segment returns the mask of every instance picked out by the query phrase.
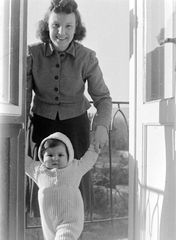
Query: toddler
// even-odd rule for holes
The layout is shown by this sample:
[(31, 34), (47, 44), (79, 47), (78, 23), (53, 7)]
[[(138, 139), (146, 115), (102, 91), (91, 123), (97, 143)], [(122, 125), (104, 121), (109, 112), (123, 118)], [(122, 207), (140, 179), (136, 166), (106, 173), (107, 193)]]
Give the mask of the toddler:
[(84, 209), (83, 202), (79, 186), (82, 176), (88, 171), (89, 171), (96, 162), (99, 154), (95, 152), (93, 144), (92, 146), (91, 144), (88, 150), (80, 160), (74, 159), (74, 151), (71, 142), (66, 135), (59, 132), (50, 135), (41, 142), (38, 152), (39, 161), (34, 161), (28, 156), (26, 156), (26, 174), (39, 186), (38, 199), (44, 238), (46, 240), (77, 240), (83, 230), (84, 216)]

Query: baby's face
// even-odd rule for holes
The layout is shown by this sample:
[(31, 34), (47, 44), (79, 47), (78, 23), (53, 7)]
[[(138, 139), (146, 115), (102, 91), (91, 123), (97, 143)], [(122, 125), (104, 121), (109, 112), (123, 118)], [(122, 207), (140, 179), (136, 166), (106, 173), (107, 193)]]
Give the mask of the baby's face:
[(67, 166), (68, 158), (65, 146), (63, 145), (59, 145), (61, 146), (58, 146), (46, 149), (46, 150), (43, 157), (44, 165), (48, 168), (52, 168), (50, 169), (56, 168), (61, 169), (59, 168), (63, 168)]

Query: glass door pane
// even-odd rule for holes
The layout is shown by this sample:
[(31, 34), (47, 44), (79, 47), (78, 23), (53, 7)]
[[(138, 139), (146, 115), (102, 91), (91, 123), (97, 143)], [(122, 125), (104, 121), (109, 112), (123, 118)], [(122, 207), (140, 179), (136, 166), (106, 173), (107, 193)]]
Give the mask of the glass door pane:
[(9, 13), (10, 9), (9, 4), (10, 6), (10, 1), (8, 1), (2, 0), (0, 4), (0, 102), (4, 103), (8, 103), (9, 101), (9, 79), (9, 69), (10, 51), (9, 53), (10, 45), (10, 40), (9, 42), (10, 34), (10, 28), (11, 30), (10, 21)]
[(173, 61), (173, 43), (163, 43), (168, 38), (174, 38), (173, 20), (174, 14), (173, 5), (173, 1), (171, 0), (166, 1), (162, 0), (145, 0), (145, 19), (144, 42), (144, 52), (145, 56), (144, 71), (145, 88), (144, 95), (144, 102), (163, 99), (164, 98), (169, 98), (173, 96), (173, 83), (172, 74), (174, 70)]

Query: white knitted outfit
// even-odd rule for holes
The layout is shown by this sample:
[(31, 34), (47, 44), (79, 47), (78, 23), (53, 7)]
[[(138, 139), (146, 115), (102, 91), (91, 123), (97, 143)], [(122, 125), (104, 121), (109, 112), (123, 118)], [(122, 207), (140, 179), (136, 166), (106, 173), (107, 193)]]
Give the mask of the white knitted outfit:
[(35, 181), (39, 188), (38, 194), (38, 198), (40, 210), (41, 220), (44, 238), (46, 240), (77, 240), (81, 233), (83, 229), (84, 219), (84, 210), (82, 197), (79, 189), (79, 185), (82, 177), (87, 171), (89, 171), (96, 162), (99, 155), (94, 151), (94, 147), (90, 145), (90, 147), (83, 157), (79, 160), (73, 159), (74, 153), (70, 140), (64, 135), (60, 133), (55, 133), (43, 140), (40, 146), (39, 151), (39, 157), (41, 161), (41, 147), (47, 139), (51, 138), (55, 138), (60, 140), (64, 142), (68, 148), (69, 156), (69, 161), (67, 167), (60, 169), (53, 169), (49, 170), (40, 162), (33, 161), (30, 157), (26, 156), (26, 174)]

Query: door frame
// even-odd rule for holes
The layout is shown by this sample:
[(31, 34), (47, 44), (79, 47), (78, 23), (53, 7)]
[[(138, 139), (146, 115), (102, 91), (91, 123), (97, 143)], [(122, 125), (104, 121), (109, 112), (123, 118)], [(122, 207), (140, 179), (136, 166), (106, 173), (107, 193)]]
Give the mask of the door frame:
[(1, 61), (2, 68), (5, 69), (2, 76), (1, 82), (3, 86), (6, 85), (1, 96), (0, 109), (0, 179), (1, 183), (0, 192), (0, 206), (1, 210), (0, 221), (0, 239), (15, 240), (25, 240), (25, 168), (25, 163), (24, 159), (25, 155), (25, 114), (26, 70), (27, 35), (27, 0), (3, 0), (1, 3), (4, 10), (2, 17), (4, 21), (5, 25), (3, 29), (1, 29), (4, 34), (3, 36), (6, 47), (3, 53), (4, 55)]
[(137, 29), (138, 25), (137, 14), (137, 0), (132, 0), (134, 1), (129, 1), (130, 25), (129, 23), (130, 31), (130, 37), (129, 41), (130, 47), (129, 70), (129, 87), (129, 141), (129, 209), (128, 232), (128, 239), (131, 240), (135, 240), (135, 214), (136, 210), (135, 207), (136, 194), (135, 194), (137, 190), (136, 188), (137, 174), (136, 172), (137, 168), (137, 164), (135, 160), (136, 158), (136, 139), (137, 117), (137, 113), (136, 109), (137, 105), (137, 91), (136, 86), (137, 78), (136, 74), (137, 74), (136, 68), (137, 56)]

